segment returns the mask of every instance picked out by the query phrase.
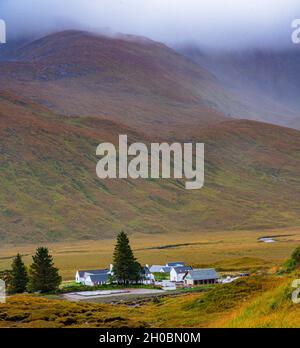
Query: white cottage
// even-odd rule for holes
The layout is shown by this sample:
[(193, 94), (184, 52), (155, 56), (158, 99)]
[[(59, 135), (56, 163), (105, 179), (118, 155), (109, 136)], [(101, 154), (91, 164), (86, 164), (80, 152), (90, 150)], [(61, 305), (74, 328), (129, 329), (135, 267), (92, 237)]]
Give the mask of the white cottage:
[(78, 270), (76, 273), (75, 278), (75, 282), (78, 283), (85, 284), (86, 282), (86, 278), (91, 275), (106, 274), (111, 274), (111, 270), (109, 269), (98, 269), (94, 270)]
[(85, 283), (84, 284), (88, 286), (94, 286), (107, 284), (109, 280), (110, 274), (108, 273), (104, 273), (100, 274), (92, 275), (87, 275), (85, 279)]
[(170, 281), (175, 282), (182, 282), (185, 275), (188, 271), (192, 270), (192, 267), (190, 266), (180, 266), (178, 267), (172, 267), (170, 273)]
[(141, 274), (142, 280), (144, 284), (149, 285), (154, 283), (155, 282), (155, 278), (153, 274), (151, 273), (149, 268), (147, 264), (145, 267), (143, 267)]

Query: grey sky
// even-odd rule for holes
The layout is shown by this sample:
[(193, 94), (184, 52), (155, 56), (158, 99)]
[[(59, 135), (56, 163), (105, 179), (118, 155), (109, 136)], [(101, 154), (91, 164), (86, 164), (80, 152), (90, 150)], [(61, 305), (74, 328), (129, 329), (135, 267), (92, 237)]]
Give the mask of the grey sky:
[(159, 41), (175, 43), (176, 42), (195, 41), (202, 45), (213, 47), (238, 47), (267, 46), (278, 47), (290, 45), (291, 25), (292, 20), (300, 17), (300, 0), (42, 0), (0, 0), (0, 18), (7, 21), (8, 38), (14, 38), (32, 34), (40, 36), (46, 33), (71, 28), (98, 30), (109, 28), (114, 31), (146, 36)]

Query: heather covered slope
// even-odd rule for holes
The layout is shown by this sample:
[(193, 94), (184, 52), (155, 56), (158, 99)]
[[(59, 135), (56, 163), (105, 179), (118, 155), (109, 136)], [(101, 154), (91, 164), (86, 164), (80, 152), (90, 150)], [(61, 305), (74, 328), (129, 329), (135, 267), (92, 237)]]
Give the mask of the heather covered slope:
[(153, 136), (158, 133), (168, 135), (181, 127), (204, 127), (232, 118), (257, 120), (295, 128), (299, 128), (300, 117), (297, 93), (299, 89), (299, 55), (297, 50), (283, 51), (247, 51), (213, 52), (203, 51), (194, 46), (184, 46), (175, 50), (165, 45), (145, 38), (125, 35), (105, 36), (82, 31), (70, 30), (52, 34), (26, 43), (13, 43), (0, 54), (0, 72), (1, 88), (30, 99), (49, 108), (53, 111), (64, 115), (93, 116), (120, 122), (138, 130), (143, 129)]
[(106, 37), (79, 31), (66, 31), (47, 36), (14, 49), (7, 55), (2, 56), (0, 63), (0, 76), (2, 89), (8, 89), (19, 95), (27, 97), (48, 107), (53, 111), (67, 115), (103, 117), (126, 124), (137, 129), (146, 128), (148, 133), (165, 133), (179, 126), (203, 126), (225, 120), (225, 116), (214, 108), (214, 103), (228, 98), (226, 93), (211, 74), (190, 60), (164, 45), (144, 38), (127, 36)]
[(106, 225), (113, 221), (109, 218), (105, 219), (104, 209), (113, 216), (114, 204), (117, 204), (120, 214), (127, 203), (119, 201), (108, 203), (105, 194), (109, 191), (109, 187), (97, 180), (95, 174), (95, 150), (99, 141), (116, 141), (118, 134), (128, 134), (132, 139), (136, 139), (136, 134), (126, 127), (118, 126), (110, 121), (100, 121), (87, 118), (83, 121), (89, 126), (83, 124), (76, 125), (76, 118), (64, 120), (48, 110), (42, 113), (38, 106), (18, 98), (12, 103), (13, 95), (1, 95), (0, 117), (1, 151), (1, 239), (6, 238), (13, 241), (57, 239), (74, 234), (72, 238), (80, 238), (81, 234), (96, 233), (97, 225), (103, 224), (103, 234)]
[[(238, 106), (213, 75), (207, 70), (164, 45), (142, 38), (124, 36), (106, 37), (78, 31), (68, 31), (51, 35), (22, 46), (17, 45), (1, 57), (0, 66), (1, 89), (0, 94), (0, 240), (7, 242), (32, 242), (111, 237), (122, 229), (129, 232), (160, 233), (174, 231), (229, 230), (286, 227), (300, 225), (299, 211), (300, 177), (300, 133), (295, 130), (252, 121), (230, 119), (218, 111), (222, 105)], [(184, 181), (175, 180), (99, 180), (96, 175), (96, 146), (105, 140), (116, 144), (119, 134), (127, 134), (130, 141), (160, 142), (191, 141), (204, 142), (206, 151), (205, 186), (202, 190), (189, 191), (184, 188)]]
[(119, 134), (128, 134), (130, 141), (140, 140), (149, 142), (149, 138), (119, 123), (93, 117), (67, 117), (56, 114), (44, 107), (12, 94), (2, 93), (0, 100), (0, 150), (1, 154), (0, 177), (1, 186), (0, 203), (0, 237), (2, 242), (36, 242), (110, 237), (122, 229), (129, 232), (160, 233), (175, 231), (193, 231), (197, 233), (203, 230), (272, 228), (299, 225), (300, 163), (300, 132), (293, 130), (250, 121), (228, 121), (212, 126), (181, 132), (176, 139), (200, 141), (206, 144), (206, 163), (205, 186), (202, 190), (189, 191), (185, 189), (183, 181), (167, 180), (99, 180), (96, 176), (95, 170), (97, 159), (95, 155), (96, 146), (103, 141), (116, 142)]

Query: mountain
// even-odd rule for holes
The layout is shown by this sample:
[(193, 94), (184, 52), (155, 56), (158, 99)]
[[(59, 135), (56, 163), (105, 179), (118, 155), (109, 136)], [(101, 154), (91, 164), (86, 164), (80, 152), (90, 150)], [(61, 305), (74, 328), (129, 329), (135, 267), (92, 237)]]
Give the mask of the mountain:
[(117, 142), (119, 134), (128, 134), (130, 141), (151, 141), (147, 136), (119, 123), (94, 117), (74, 117), (59, 115), (41, 105), (7, 92), (0, 94), (0, 175), (1, 185), (0, 208), (0, 242), (43, 242), (78, 239), (96, 239), (113, 236), (122, 229), (129, 232), (152, 233), (161, 233), (193, 231), (226, 229), (231, 230), (299, 226), (300, 162), (299, 152), (300, 144), (300, 132), (290, 129), (252, 121), (240, 120), (227, 121), (194, 130), (194, 135), (188, 134), (189, 140), (206, 142), (206, 181), (203, 189), (190, 191), (184, 188), (184, 182), (180, 180), (99, 180), (94, 170), (98, 159), (95, 155), (96, 146), (103, 141)]
[[(228, 117), (228, 110), (235, 110), (234, 117), (256, 113), (262, 118), (274, 115), (274, 106), (270, 100), (270, 115), (255, 111), (222, 77), (210, 72), (206, 64), (202, 65), (164, 45), (147, 39), (128, 36), (107, 37), (79, 31), (65, 31), (26, 43), (14, 45), (3, 53), (0, 60), (0, 180), (1, 184), (0, 205), (0, 242), (44, 242), (64, 240), (109, 238), (120, 231), (161, 234), (162, 233), (209, 230), (232, 230), (299, 226), (300, 192), (300, 131), (265, 123)], [(102, 142), (117, 143), (119, 134), (128, 134), (129, 141), (156, 142), (205, 142), (205, 185), (203, 189), (190, 191), (185, 189), (183, 180), (98, 180), (95, 170), (98, 159), (95, 154), (97, 145)], [(299, 122), (296, 113), (292, 115), (295, 126)], [(260, 93), (263, 101), (267, 93)]]
[(227, 92), (240, 101), (240, 109), (233, 103), (228, 108), (221, 109), (225, 113), (229, 113), (232, 117), (241, 118), (245, 118), (273, 123), (290, 127), (300, 129), (300, 100), (297, 93), (300, 89), (300, 54), (298, 49), (291, 48), (278, 50), (262, 49), (251, 49), (239, 51), (235, 51), (225, 50), (217, 51), (201, 49), (194, 45), (176, 47), (178, 51), (194, 61), (211, 72)]
[(150, 135), (177, 133), (183, 126), (188, 128), (203, 127), (233, 118), (262, 121), (299, 129), (300, 115), (297, 93), (299, 89), (299, 71), (300, 57), (298, 50), (274, 51), (267, 50), (237, 51), (206, 51), (192, 45), (172, 48), (146, 38), (126, 35), (105, 36), (82, 31), (70, 30), (52, 34), (32, 41), (11, 43), (0, 56), (0, 78), (5, 89), (43, 105), (59, 114), (78, 116), (93, 116), (123, 123), (137, 130), (142, 128)]
[(81, 31), (66, 31), (47, 36), (22, 45), (16, 45), (0, 58), (0, 78), (5, 89), (41, 104), (60, 114), (78, 116), (94, 116), (124, 123), (136, 129), (144, 129), (153, 134), (160, 132), (166, 133), (184, 125), (206, 126), (227, 119), (223, 113), (213, 107), (213, 101), (226, 99), (226, 92), (206, 69), (203, 69), (189, 59), (162, 44), (144, 38), (120, 35), (112, 37), (103, 36)]

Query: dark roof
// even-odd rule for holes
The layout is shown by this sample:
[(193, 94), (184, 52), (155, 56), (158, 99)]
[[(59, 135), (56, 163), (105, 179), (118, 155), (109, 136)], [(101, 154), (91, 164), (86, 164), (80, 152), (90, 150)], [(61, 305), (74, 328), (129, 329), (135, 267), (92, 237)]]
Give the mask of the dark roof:
[(165, 266), (164, 266), (161, 268), (164, 273), (169, 273), (171, 271), (171, 267)]
[(190, 271), (189, 270), (188, 275), (194, 280), (204, 280), (217, 279), (219, 278), (218, 274), (215, 269), (195, 269)]
[(181, 273), (185, 273), (193, 269), (192, 268), (191, 266), (181, 266), (179, 267), (173, 267), (177, 274)]
[(102, 274), (90, 275), (90, 278), (93, 283), (103, 283), (107, 282), (108, 278), (109, 278), (109, 274), (105, 273)]
[(166, 266), (172, 267), (179, 266), (185, 266), (185, 262), (180, 262), (182, 261), (178, 262), (171, 262), (166, 264)]
[(142, 268), (142, 272), (141, 273), (145, 275), (151, 274), (151, 273), (148, 267), (146, 267), (146, 266)]
[(94, 275), (97, 274), (104, 274), (109, 272), (109, 270), (107, 269), (99, 269), (95, 270), (79, 270), (79, 272), (78, 270), (79, 276), (81, 279), (84, 275), (86, 273)]

